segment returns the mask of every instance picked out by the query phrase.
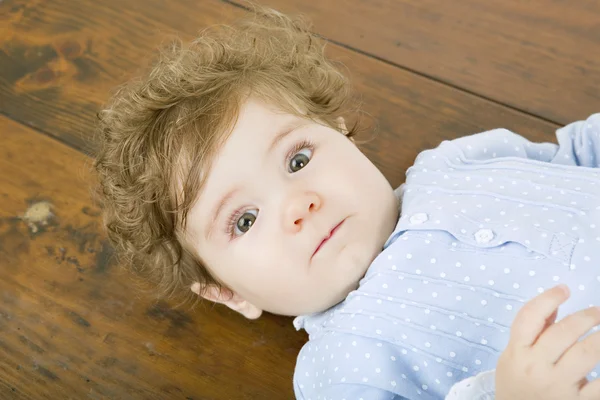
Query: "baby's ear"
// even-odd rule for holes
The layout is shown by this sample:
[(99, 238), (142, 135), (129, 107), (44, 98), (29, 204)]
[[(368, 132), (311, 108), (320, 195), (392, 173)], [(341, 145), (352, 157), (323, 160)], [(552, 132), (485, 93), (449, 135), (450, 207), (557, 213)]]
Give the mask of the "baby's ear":
[[(345, 121), (343, 117), (337, 117), (336, 120), (337, 124), (338, 122), (338, 127), (342, 132), (343, 134), (347, 136), (348, 134), (348, 130), (345, 124)], [(350, 138), (348, 139), (354, 143), (354, 139), (353, 137), (349, 137)]]
[(191, 287), (192, 291), (205, 299), (213, 302), (225, 305), (231, 309), (241, 314), (248, 319), (256, 319), (260, 317), (263, 311), (247, 301), (237, 294), (226, 288), (220, 289), (214, 285), (209, 285), (201, 291), (201, 285), (196, 282)]
[(335, 118), (338, 125), (338, 127), (346, 136), (348, 132), (347, 127), (346, 127), (344, 118), (340, 116), (340, 117)]

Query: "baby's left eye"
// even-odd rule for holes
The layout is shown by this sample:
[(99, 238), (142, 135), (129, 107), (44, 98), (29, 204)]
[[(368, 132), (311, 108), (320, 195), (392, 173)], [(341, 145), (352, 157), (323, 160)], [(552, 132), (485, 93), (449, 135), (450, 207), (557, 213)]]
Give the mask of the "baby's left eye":
[[(290, 159), (289, 166), (289, 171), (292, 173), (296, 172), (305, 167), (309, 162), (312, 155), (312, 150), (308, 148), (304, 148), (297, 153)], [(308, 155), (304, 153), (302, 153), (307, 151)]]

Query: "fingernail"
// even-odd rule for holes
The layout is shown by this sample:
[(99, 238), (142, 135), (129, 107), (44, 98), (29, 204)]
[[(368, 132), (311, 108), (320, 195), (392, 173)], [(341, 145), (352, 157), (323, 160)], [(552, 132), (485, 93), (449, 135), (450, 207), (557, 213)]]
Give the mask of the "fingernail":
[(570, 291), (567, 285), (563, 284), (561, 284), (557, 286), (559, 287), (561, 291), (562, 290), (564, 294), (569, 295), (570, 293)]

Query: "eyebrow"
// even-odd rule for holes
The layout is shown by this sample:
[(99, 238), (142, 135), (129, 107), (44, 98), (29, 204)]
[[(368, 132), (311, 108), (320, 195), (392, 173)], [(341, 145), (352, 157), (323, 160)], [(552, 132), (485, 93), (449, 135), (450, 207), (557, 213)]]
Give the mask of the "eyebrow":
[[(236, 187), (223, 196), (211, 214), (213, 217), (205, 232), (205, 237), (208, 242), (214, 230), (215, 225), (221, 212), (226, 206), (240, 188)], [(280, 131), (271, 142), (267, 150), (266, 155), (269, 155), (279, 144), (286, 137), (295, 130), (304, 125), (304, 124), (297, 121), (291, 121), (283, 126)]]

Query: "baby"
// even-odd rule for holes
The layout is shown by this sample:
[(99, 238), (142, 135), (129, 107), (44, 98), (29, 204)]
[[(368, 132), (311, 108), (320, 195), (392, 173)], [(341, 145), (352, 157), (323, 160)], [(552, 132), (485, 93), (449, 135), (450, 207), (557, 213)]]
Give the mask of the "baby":
[[(293, 382), (297, 399), (440, 399), (447, 395), (468, 398), (517, 398), (511, 390), (547, 398), (556, 394), (599, 396), (598, 385), (584, 378), (596, 378), (600, 345), (584, 341), (588, 363), (583, 362), (577, 340), (600, 321), (599, 313), (586, 308), (596, 302), (600, 282), (600, 190), (600, 134), (600, 114), (558, 130), (558, 144), (534, 144), (513, 133), (501, 129), (442, 143), (438, 148), (421, 153), (406, 175), (406, 184), (394, 191), (380, 171), (361, 152), (353, 139), (359, 126), (347, 128), (342, 117), (356, 113), (347, 80), (323, 54), (323, 44), (311, 35), (306, 24), (271, 10), (256, 8), (253, 18), (228, 28), (205, 31), (191, 46), (176, 46), (161, 55), (148, 75), (121, 88), (100, 116), (103, 146), (96, 159), (108, 235), (122, 256), (165, 296), (196, 296), (225, 305), (253, 320), (264, 311), (296, 317), (294, 327), (308, 331), (310, 339), (299, 354)], [(567, 298), (563, 289), (547, 290), (559, 283), (567, 284), (574, 293), (557, 316), (573, 314), (555, 325), (557, 307)], [(553, 367), (581, 365), (571, 376)], [(557, 362), (562, 355), (572, 361)]]

